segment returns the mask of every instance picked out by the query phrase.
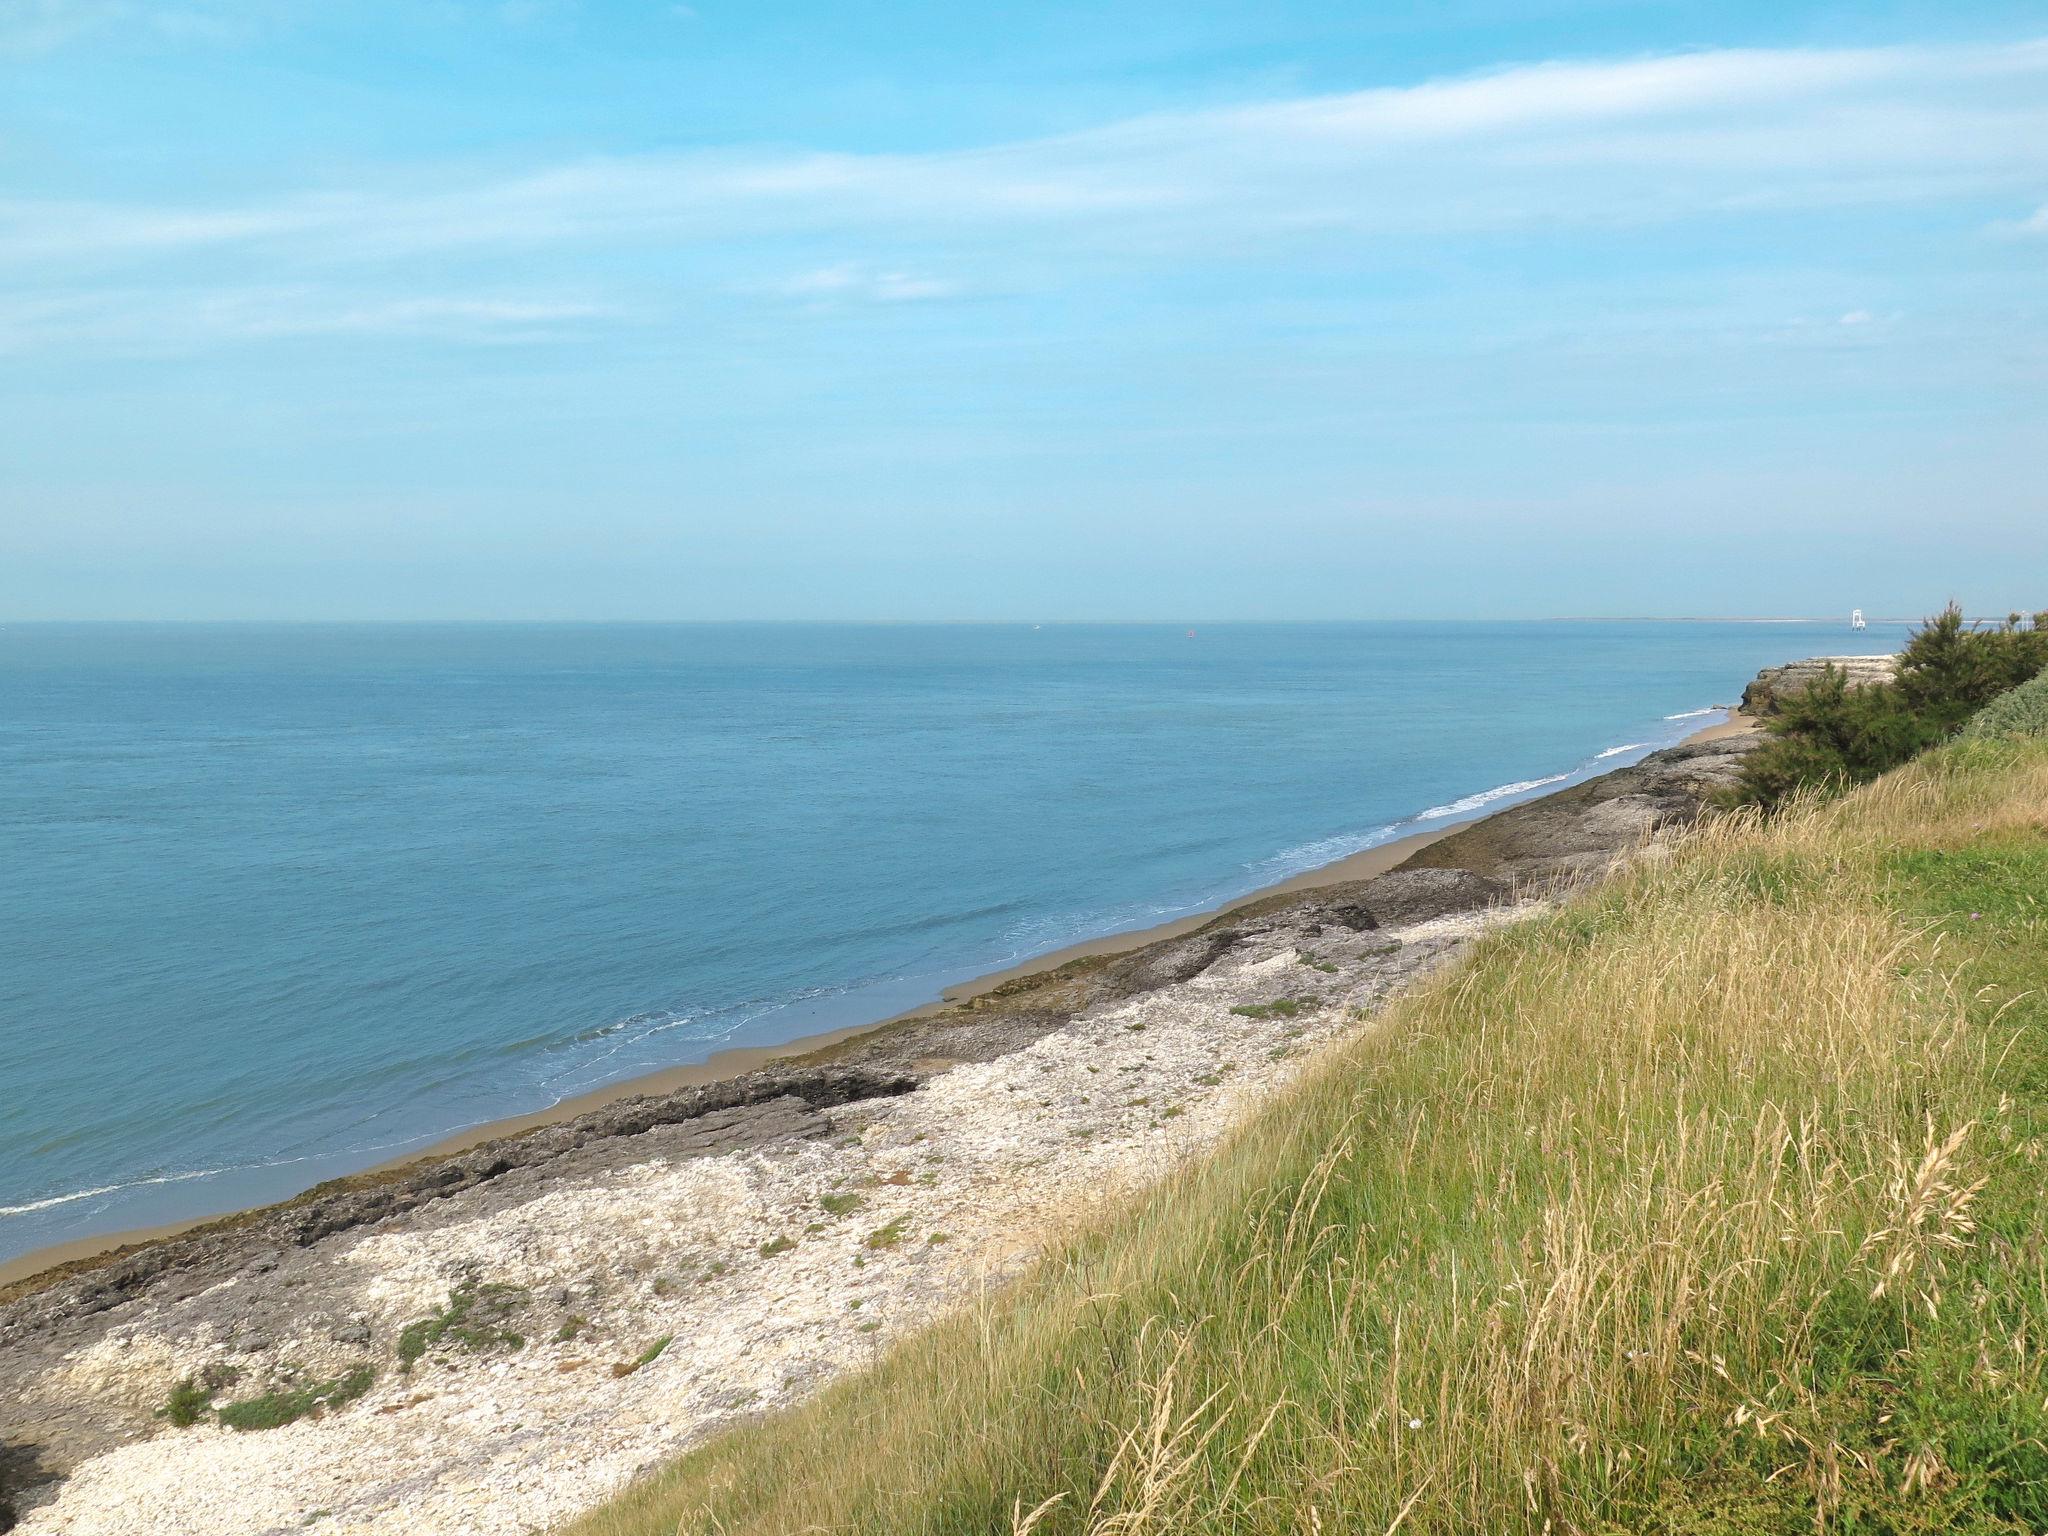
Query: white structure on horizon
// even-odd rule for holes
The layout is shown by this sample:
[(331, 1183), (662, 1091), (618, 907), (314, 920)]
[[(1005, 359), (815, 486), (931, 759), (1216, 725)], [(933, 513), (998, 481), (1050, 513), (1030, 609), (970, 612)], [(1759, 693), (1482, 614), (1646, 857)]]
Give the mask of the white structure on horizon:
[(1863, 613), (1860, 608), (1852, 609), (1851, 624), (1852, 630), (1861, 631), (1868, 627)]

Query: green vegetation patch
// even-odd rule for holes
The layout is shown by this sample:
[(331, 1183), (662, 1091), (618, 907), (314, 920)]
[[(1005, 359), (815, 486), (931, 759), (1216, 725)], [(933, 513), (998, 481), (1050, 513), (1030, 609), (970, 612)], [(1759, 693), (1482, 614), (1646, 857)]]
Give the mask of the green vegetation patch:
[(900, 1244), (905, 1235), (908, 1222), (908, 1217), (900, 1217), (867, 1234), (864, 1242), (866, 1247), (877, 1250), (890, 1249)]
[(450, 1293), (448, 1304), (441, 1312), (407, 1325), (399, 1334), (397, 1352), (401, 1368), (407, 1370), (432, 1349), (453, 1346), (477, 1354), (500, 1348), (523, 1348), (525, 1337), (505, 1326), (524, 1304), (527, 1292), (519, 1286), (494, 1284), (465, 1284)]
[(614, 1364), (611, 1369), (612, 1376), (619, 1378), (631, 1375), (658, 1359), (672, 1341), (673, 1335), (662, 1335), (631, 1361)]
[(792, 1250), (797, 1246), (796, 1241), (785, 1234), (776, 1237), (761, 1244), (758, 1251), (763, 1258), (773, 1257)]
[[(1830, 665), (1815, 683), (1780, 697), (1777, 713), (1764, 721), (1771, 739), (1747, 756), (1730, 802), (1775, 808), (1808, 789), (1835, 790), (1871, 781), (1957, 733), (1974, 715), (2048, 670), (2048, 612), (2024, 622), (2017, 614), (1996, 627), (1972, 627), (1954, 604), (1918, 629), (1900, 654), (1897, 676), (1889, 683), (1850, 687), (1845, 674)], [(2001, 708), (2001, 719), (2040, 721), (2048, 712), (2048, 697), (2031, 695)], [(1992, 734), (2006, 734), (1994, 723)]]
[(1964, 737), (1972, 739), (2021, 739), (2048, 736), (2048, 673), (2044, 673), (1996, 698), (1975, 716), (1964, 730)]
[(159, 1410), (159, 1416), (175, 1427), (183, 1428), (195, 1425), (210, 1407), (212, 1392), (190, 1376), (180, 1381), (172, 1390), (165, 1405)]
[(1265, 1004), (1249, 1004), (1235, 1006), (1230, 1010), (1233, 1014), (1259, 1020), (1274, 1018), (1293, 1018), (1303, 1011), (1320, 1007), (1323, 999), (1313, 996), (1304, 996), (1296, 998), (1284, 997)]
[(864, 1207), (866, 1203), (864, 1196), (853, 1192), (835, 1192), (821, 1196), (818, 1201), (820, 1208), (834, 1217), (843, 1217)]
[(374, 1382), (374, 1369), (365, 1363), (343, 1376), (298, 1388), (277, 1389), (256, 1397), (229, 1403), (217, 1409), (217, 1419), (226, 1427), (244, 1432), (277, 1428), (323, 1410), (339, 1407), (364, 1395)]

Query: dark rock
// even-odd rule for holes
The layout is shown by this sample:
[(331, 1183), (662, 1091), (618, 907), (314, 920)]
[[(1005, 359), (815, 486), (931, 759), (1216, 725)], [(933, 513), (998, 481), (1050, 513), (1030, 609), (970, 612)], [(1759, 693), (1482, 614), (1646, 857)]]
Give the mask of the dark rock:
[(1407, 926), (1451, 914), (1484, 908), (1506, 900), (1510, 893), (1505, 884), (1467, 868), (1425, 868), (1400, 870), (1366, 881), (1361, 904), (1378, 922), (1373, 926)]
[(1166, 940), (1114, 958), (1101, 973), (1104, 983), (1134, 993), (1152, 991), (1188, 980), (1208, 969), (1238, 941), (1240, 934), (1231, 926), (1207, 927), (1185, 937)]

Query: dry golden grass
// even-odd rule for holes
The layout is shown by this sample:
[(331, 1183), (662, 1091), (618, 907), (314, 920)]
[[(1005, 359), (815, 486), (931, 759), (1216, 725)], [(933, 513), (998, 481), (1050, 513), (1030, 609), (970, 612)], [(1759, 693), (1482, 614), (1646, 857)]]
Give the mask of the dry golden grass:
[(1024, 1281), (928, 1331), (803, 1408), (711, 1443), (575, 1526), (578, 1536), (789, 1532), (1186, 1533), (2040, 1529), (2048, 1508), (2047, 1385), (2037, 1353), (2048, 1321), (2034, 1083), (2036, 996), (2013, 980), (1987, 994), (1978, 967), (2027, 950), (1945, 916), (1929, 883), (1966, 849), (2013, 850), (1994, 879), (2017, 886), (2005, 940), (2029, 921), (2030, 869), (2048, 886), (2048, 750), (1992, 745), (1935, 756), (1835, 804), (1807, 804), (1768, 826), (1731, 816), (1550, 917), (1493, 937), (1456, 970), (1410, 995), (1200, 1164), (1061, 1244)]

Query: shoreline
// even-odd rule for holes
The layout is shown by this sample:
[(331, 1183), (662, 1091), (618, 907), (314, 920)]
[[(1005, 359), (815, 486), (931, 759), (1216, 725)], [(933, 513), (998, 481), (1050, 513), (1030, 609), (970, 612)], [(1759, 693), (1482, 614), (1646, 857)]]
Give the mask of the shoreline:
[[(1541, 913), (1697, 821), (1760, 738), (1737, 723), (1576, 781), (1363, 850), (1160, 939), (1123, 934), (955, 989), (977, 993), (735, 1078), (622, 1101), (378, 1177), (347, 1178), (168, 1238), (52, 1269), (0, 1291), (0, 1397), (13, 1403), (1, 1451), (24, 1535), (115, 1536), (157, 1524), (204, 1536), (300, 1528), (323, 1518), (351, 1536), (515, 1536), (578, 1516), (676, 1453), (855, 1371), (896, 1340), (1016, 1275), (1075, 1217), (1152, 1184), (1211, 1147), (1341, 1041), (1373, 1028), (1387, 1002), (1497, 928)], [(270, 1436), (241, 1435), (227, 1408), (345, 1380), (359, 1398)], [(486, 1326), (420, 1351), (420, 1333), (468, 1299), (489, 1304)], [(202, 1422), (172, 1432), (160, 1404), (197, 1390)]]
[[(1128, 929), (1073, 943), (942, 989), (937, 999), (881, 1019), (802, 1036), (775, 1045), (735, 1047), (713, 1052), (705, 1061), (644, 1072), (558, 1101), (547, 1107), (462, 1128), (420, 1147), (315, 1185), (283, 1200), (239, 1207), (179, 1221), (125, 1229), (48, 1244), (0, 1262), (0, 1301), (26, 1282), (109, 1259), (185, 1233), (238, 1222), (291, 1203), (316, 1190), (379, 1179), (444, 1160), (506, 1138), (569, 1121), (621, 1101), (721, 1083), (773, 1064), (797, 1062), (893, 1027), (945, 1014), (1011, 983), (1053, 972), (1078, 960), (1124, 954), (1198, 930), (1225, 914), (1282, 895), (1377, 877), (1395, 869), (1431, 845), (1507, 811), (1542, 802), (1622, 770), (1618, 764), (1524, 799), (1510, 800), (1403, 835), (1198, 910), (1144, 928)], [(1718, 740), (1752, 731), (1755, 723), (1732, 706), (1716, 706), (1726, 717), (1680, 737), (1671, 747)]]

